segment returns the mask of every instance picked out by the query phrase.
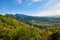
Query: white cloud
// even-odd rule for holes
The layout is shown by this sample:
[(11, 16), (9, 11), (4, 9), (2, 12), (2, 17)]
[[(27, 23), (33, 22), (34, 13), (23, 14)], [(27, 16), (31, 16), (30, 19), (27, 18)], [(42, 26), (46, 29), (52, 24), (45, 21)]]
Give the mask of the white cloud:
[(33, 2), (39, 2), (43, 0), (41, 0), (30, 0)]
[(28, 3), (28, 6), (32, 5), (32, 3)]
[(60, 9), (53, 11), (46, 11), (35, 14), (34, 16), (55, 16), (60, 15)]
[(22, 3), (22, 0), (16, 0), (17, 3), (20, 4)]
[[(34, 16), (55, 16), (60, 15), (60, 1), (58, 0), (52, 0), (54, 1), (51, 0), (50, 2), (42, 6), (42, 7), (47, 9), (48, 10), (45, 10), (41, 12), (36, 13)], [(43, 6), (44, 6), (45, 7), (43, 7)]]
[[(30, 1), (32, 2), (28, 3), (28, 6), (32, 5), (32, 4), (37, 2), (41, 2), (42, 0), (27, 0)], [(23, 3), (23, 1), (21, 0), (17, 0), (15, 1), (19, 4)], [(24, 0), (26, 1), (28, 1), (26, 0)]]
[(30, 6), (34, 3), (44, 1), (42, 0), (29, 0), (32, 2), (28, 3), (28, 6)]

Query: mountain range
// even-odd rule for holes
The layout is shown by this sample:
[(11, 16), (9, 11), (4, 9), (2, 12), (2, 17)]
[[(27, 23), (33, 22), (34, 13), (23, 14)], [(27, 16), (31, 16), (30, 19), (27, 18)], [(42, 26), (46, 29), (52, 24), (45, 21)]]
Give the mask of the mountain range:
[[(18, 20), (19, 21), (25, 22), (25, 23), (35, 27), (44, 28), (45, 28), (52, 25), (54, 24), (58, 24), (59, 25), (58, 23), (60, 23), (60, 17), (42, 17), (30, 16), (22, 14), (16, 14), (14, 15), (10, 14), (6, 14), (6, 16), (9, 16), (14, 18)], [(44, 26), (42, 26), (43, 23)], [(45, 27), (45, 26), (46, 26), (47, 27)]]
[(21, 14), (15, 14), (15, 17), (19, 20), (30, 22), (34, 21), (41, 22), (58, 22), (60, 19), (59, 17), (42, 17), (30, 16), (25, 15)]
[[(0, 40), (47, 40), (49, 36), (56, 32), (60, 32), (60, 20), (59, 22), (60, 18), (52, 18), (48, 17), (50, 18), (46, 17), (38, 17), (30, 16), (19, 14), (14, 15), (10, 14), (6, 14), (4, 15), (0, 15)], [(50, 21), (50, 20), (54, 20), (55, 21)], [(47, 20), (48, 20), (48, 21), (47, 22)]]
[(53, 17), (42, 17), (30, 16), (22, 14), (14, 14), (16, 15), (10, 14), (6, 14), (6, 16), (10, 16), (15, 18), (21, 21), (30, 22), (34, 21), (41, 22), (51, 22), (49, 23), (53, 22), (51, 23), (59, 22), (60, 21), (60, 17), (55, 17), (57, 16)]

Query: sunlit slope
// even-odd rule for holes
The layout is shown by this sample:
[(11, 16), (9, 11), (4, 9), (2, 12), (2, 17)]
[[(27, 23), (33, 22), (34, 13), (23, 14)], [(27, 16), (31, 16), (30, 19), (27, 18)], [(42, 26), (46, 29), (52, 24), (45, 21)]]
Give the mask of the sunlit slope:
[[(7, 16), (6, 14), (5, 16), (0, 15), (0, 40), (47, 40), (49, 36), (53, 33), (55, 33), (55, 32), (60, 32), (60, 26), (58, 24), (60, 24), (58, 23), (58, 24), (54, 24), (50, 26), (47, 26), (47, 27), (42, 29), (38, 27), (35, 27), (25, 23), (26, 23), (19, 20), (19, 21), (15, 17), (12, 16)], [(45, 24), (44, 27), (45, 27)], [(40, 24), (41, 24), (41, 23)], [(42, 25), (43, 26), (43, 25)]]
[(7, 40), (46, 40), (48, 38), (49, 34), (50, 34), (52, 33), (44, 30), (40, 30), (42, 29), (36, 28), (34, 27), (24, 23), (24, 22), (19, 21), (14, 18), (8, 16), (4, 16), (0, 15), (0, 39)]

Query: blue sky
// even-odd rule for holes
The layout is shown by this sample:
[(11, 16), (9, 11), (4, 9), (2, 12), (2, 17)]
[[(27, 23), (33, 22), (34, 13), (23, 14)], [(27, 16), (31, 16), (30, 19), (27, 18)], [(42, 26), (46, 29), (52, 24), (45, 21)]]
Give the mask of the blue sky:
[(51, 16), (56, 15), (60, 15), (60, 0), (0, 0), (0, 14), (22, 14), (34, 16), (50, 16), (53, 15)]

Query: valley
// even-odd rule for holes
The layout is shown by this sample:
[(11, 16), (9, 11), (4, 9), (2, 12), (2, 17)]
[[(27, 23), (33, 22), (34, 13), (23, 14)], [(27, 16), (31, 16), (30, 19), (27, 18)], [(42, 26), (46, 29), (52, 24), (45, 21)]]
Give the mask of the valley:
[[(51, 34), (56, 33), (54, 32), (59, 32), (60, 34), (60, 20), (59, 22), (60, 18), (51, 18), (39, 17), (35, 17), (24, 15), (20, 15), (22, 14), (15, 16), (17, 15), (7, 14), (5, 15), (0, 15), (0, 40), (47, 40)], [(51, 21), (52, 20), (54, 21)]]

